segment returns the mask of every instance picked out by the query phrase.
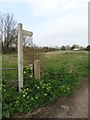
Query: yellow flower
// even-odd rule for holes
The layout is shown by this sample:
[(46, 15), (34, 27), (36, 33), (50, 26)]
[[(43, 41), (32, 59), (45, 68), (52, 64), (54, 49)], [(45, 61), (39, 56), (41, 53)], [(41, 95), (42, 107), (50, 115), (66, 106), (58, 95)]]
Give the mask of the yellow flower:
[(24, 75), (26, 73), (24, 70)]
[(29, 98), (29, 96), (26, 97)]
[(30, 99), (33, 100), (33, 97)]
[(25, 94), (27, 95), (27, 91)]
[(47, 96), (46, 92), (45, 95), (46, 96)]
[(25, 97), (25, 95), (22, 96)]
[(6, 91), (5, 88), (4, 91)]
[(32, 78), (32, 75), (29, 76)]
[(32, 67), (29, 69), (32, 70)]
[(37, 96), (36, 99), (38, 98)]
[(22, 92), (25, 93), (25, 91)]
[(26, 90), (29, 90), (29, 88), (26, 88)]
[(36, 88), (39, 89), (39, 86)]

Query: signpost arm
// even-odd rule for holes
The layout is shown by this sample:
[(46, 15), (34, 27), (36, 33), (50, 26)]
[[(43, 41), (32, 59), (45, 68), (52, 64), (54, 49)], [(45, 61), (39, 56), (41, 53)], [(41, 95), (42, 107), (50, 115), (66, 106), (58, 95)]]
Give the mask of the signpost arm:
[(21, 89), (23, 86), (23, 46), (22, 33), (22, 24), (20, 22), (18, 25), (18, 81), (19, 87), (19, 91), (21, 91)]

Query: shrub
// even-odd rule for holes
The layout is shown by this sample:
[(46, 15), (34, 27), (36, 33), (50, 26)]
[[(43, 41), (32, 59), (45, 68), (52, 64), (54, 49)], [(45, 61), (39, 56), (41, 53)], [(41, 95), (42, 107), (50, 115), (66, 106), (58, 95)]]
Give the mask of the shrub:
[(34, 45), (30, 47), (25, 47), (23, 48), (24, 52), (22, 53), (24, 54), (23, 57), (24, 55), (25, 65), (27, 62), (27, 66), (29, 64), (33, 64), (34, 62), (34, 60), (39, 59), (37, 60), (42, 60), (44, 56), (44, 52), (43, 51), (40, 47)]
[(63, 46), (62, 45), (61, 50), (66, 50), (66, 48), (67, 47)]
[(70, 96), (68, 95), (72, 94), (73, 87), (76, 85), (78, 79), (76, 79), (77, 74), (73, 69), (73, 67), (69, 67), (71, 71), (69, 71), (66, 69), (69, 65), (65, 62), (66, 63), (63, 63), (61, 68), (56, 71), (57, 70), (52, 69), (48, 69), (48, 72), (44, 74), (40, 81), (39, 80), (31, 75), (32, 69), (26, 66), (24, 68), (24, 87), (23, 87), (21, 92), (18, 92), (15, 87), (11, 88), (8, 88), (5, 80), (2, 81), (3, 86), (2, 87), (3, 98), (2, 99), (3, 117), (11, 117), (16, 113), (26, 113), (31, 112), (35, 109), (42, 106), (52, 102), (56, 100), (57, 97), (62, 96)]

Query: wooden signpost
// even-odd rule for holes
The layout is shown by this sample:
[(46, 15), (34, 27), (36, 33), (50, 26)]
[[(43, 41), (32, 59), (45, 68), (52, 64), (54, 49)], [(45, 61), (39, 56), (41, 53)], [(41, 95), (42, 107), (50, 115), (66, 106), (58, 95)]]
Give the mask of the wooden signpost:
[(20, 23), (18, 23), (18, 81), (19, 87), (19, 91), (21, 91), (21, 89), (23, 86), (23, 35), (30, 36), (34, 35), (33, 34), (32, 32), (28, 31), (22, 29), (22, 24)]

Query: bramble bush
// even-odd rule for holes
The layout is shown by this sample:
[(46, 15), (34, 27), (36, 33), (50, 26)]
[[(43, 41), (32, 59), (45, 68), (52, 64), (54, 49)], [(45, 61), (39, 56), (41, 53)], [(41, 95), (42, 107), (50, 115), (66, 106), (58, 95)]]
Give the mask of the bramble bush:
[(3, 78), (2, 85), (2, 105), (3, 117), (7, 117), (8, 118), (14, 116), (15, 113), (26, 113), (31, 112), (37, 108), (41, 107), (47, 104), (55, 101), (57, 97), (62, 96), (68, 96), (72, 94), (73, 89), (76, 84), (77, 86), (78, 81), (77, 76), (78, 76), (76, 71), (74, 70), (73, 66), (71, 67), (65, 62), (66, 63), (61, 63), (61, 68), (56, 70), (52, 69), (48, 69), (47, 72), (45, 72), (40, 80), (39, 80), (31, 75), (32, 69), (30, 67), (26, 66), (24, 68), (24, 87), (23, 87), (21, 92), (17, 91), (18, 90), (14, 87), (9, 88), (7, 85), (7, 81), (4, 79)]

